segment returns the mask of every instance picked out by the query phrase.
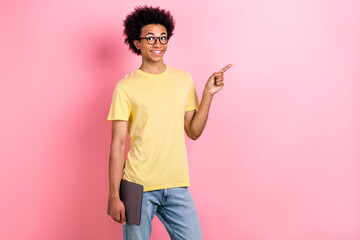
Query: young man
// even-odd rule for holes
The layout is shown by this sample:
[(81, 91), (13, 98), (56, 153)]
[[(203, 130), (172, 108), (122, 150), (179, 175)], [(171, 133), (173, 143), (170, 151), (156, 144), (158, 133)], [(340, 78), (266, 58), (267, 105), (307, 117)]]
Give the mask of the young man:
[[(228, 65), (218, 72), (211, 75), (204, 88), (201, 103), (199, 104), (195, 87), (190, 74), (185, 71), (165, 64), (163, 58), (174, 29), (174, 20), (170, 13), (162, 9), (144, 6), (135, 8), (135, 11), (128, 15), (124, 22), (126, 38), (125, 42), (133, 53), (142, 56), (142, 66), (127, 75), (117, 83), (114, 90), (108, 118), (112, 123), (112, 137), (109, 164), (110, 198), (110, 208), (111, 216), (114, 220), (123, 224), (124, 239), (149, 239), (151, 232), (153, 218), (155, 213), (165, 226), (172, 239), (186, 239), (197, 240), (202, 238), (200, 225), (194, 202), (188, 187), (190, 184), (189, 179), (187, 157), (184, 135), (184, 130), (191, 139), (196, 140), (202, 133), (206, 123), (212, 98), (224, 86), (223, 79), (223, 74), (232, 64)], [(124, 206), (119, 197), (120, 182), (121, 178), (143, 185), (144, 187), (140, 226), (126, 223)], [(125, 145), (127, 132), (130, 138), (130, 149), (125, 160)]]

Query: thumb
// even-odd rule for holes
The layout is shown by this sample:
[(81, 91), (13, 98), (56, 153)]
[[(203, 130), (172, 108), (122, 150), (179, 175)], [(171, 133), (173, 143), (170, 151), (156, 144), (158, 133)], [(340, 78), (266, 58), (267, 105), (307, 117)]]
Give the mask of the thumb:
[(121, 222), (124, 226), (126, 222), (125, 214), (125, 210), (124, 207), (121, 211)]
[(215, 71), (209, 78), (210, 79), (214, 80), (217, 74)]

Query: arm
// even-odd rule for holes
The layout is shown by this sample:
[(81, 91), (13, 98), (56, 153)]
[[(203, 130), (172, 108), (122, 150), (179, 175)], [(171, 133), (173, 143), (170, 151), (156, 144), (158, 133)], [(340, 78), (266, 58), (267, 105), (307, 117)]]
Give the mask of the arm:
[(205, 127), (207, 120), (209, 112), (212, 99), (215, 93), (221, 90), (224, 85), (223, 80), (224, 79), (223, 75), (226, 70), (232, 66), (232, 64), (229, 64), (219, 71), (211, 75), (206, 84), (203, 91), (202, 99), (200, 103), (198, 111), (194, 110), (189, 111), (185, 112), (184, 122), (184, 126), (187, 136), (194, 140), (198, 139), (202, 133)]
[(202, 133), (205, 127), (207, 120), (210, 108), (211, 103), (213, 96), (204, 91), (202, 97), (198, 110), (199, 111), (193, 110), (185, 112), (184, 125), (185, 131), (188, 137), (194, 140), (198, 139)]
[(124, 206), (119, 197), (120, 180), (121, 180), (125, 163), (125, 148), (127, 132), (128, 122), (124, 121), (117, 120), (112, 122), (112, 135), (110, 151), (109, 164), (109, 184), (110, 208), (110, 212), (111, 216), (114, 220), (119, 222), (124, 225), (126, 221), (125, 216), (125, 210)]

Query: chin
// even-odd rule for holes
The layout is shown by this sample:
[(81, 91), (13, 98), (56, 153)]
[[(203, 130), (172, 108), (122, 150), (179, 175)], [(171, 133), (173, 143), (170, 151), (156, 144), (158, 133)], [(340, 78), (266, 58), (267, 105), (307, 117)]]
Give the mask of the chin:
[(154, 62), (160, 62), (164, 59), (162, 57), (160, 58), (152, 58), (150, 59)]

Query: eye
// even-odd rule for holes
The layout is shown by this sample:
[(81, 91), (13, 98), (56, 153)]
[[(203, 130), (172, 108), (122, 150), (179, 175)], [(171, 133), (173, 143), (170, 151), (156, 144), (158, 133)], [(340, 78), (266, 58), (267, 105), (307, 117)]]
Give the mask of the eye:
[(147, 37), (147, 40), (153, 41), (155, 38), (153, 37)]
[(167, 38), (167, 36), (161, 36), (160, 40), (161, 39), (162, 40), (166, 40)]

